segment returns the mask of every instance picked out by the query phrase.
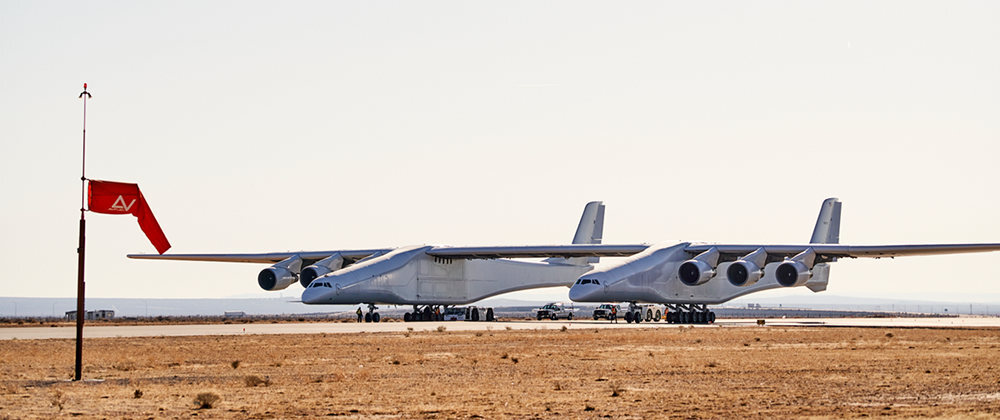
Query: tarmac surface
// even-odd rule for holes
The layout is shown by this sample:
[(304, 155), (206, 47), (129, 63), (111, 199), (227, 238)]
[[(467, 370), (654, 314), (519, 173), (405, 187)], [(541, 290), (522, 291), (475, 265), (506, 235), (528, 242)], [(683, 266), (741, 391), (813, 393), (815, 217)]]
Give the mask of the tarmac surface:
[[(171, 325), (101, 326), (84, 326), (84, 338), (184, 336), (197, 336), (263, 334), (379, 333), (384, 332), (433, 331), (443, 327), (450, 331), (467, 331), (509, 329), (527, 330), (568, 328), (572, 329), (617, 328), (676, 328), (692, 326), (684, 324), (668, 324), (664, 322), (645, 322), (640, 324), (612, 323), (606, 321), (575, 320), (571, 321), (519, 321), (473, 322), (452, 321), (438, 322), (416, 322), (348, 323), (342, 322), (320, 323), (262, 323)], [(856, 327), (885, 328), (1000, 328), (1000, 317), (987, 317), (963, 316), (942, 318), (779, 318), (765, 319), (765, 326)], [(0, 329), (0, 340), (69, 339), (75, 338), (75, 327), (11, 327)], [(757, 326), (757, 319), (720, 319), (714, 324), (693, 326), (699, 328), (724, 327), (746, 327)]]

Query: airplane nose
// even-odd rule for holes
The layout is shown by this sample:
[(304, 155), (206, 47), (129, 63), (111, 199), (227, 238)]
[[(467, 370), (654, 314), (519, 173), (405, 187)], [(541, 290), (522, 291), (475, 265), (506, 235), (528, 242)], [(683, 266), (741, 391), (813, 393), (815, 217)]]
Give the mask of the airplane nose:
[(311, 288), (311, 287), (304, 290), (301, 297), (301, 301), (306, 304), (316, 304), (321, 300), (322, 294), (317, 288)]
[(575, 301), (586, 302), (590, 296), (594, 294), (596, 288), (580, 285), (575, 285), (569, 289), (569, 296), (570, 300)]

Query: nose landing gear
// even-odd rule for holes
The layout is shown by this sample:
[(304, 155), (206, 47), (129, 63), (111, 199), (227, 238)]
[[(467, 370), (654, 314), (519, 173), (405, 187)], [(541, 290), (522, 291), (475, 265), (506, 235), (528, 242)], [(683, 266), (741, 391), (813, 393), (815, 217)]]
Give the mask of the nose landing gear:
[(364, 322), (369, 323), (376, 323), (380, 322), (381, 318), (379, 313), (375, 311), (379, 308), (373, 304), (367, 304), (368, 308), (368, 312), (365, 313), (364, 318)]

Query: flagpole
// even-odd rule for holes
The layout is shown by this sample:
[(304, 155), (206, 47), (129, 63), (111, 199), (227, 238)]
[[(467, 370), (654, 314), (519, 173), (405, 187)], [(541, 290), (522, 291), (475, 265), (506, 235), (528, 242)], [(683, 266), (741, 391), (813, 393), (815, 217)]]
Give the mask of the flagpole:
[(85, 256), (85, 223), (86, 187), (85, 167), (86, 143), (86, 107), (87, 99), (91, 97), (90, 93), (87, 90), (87, 84), (84, 82), (84, 90), (78, 97), (83, 99), (83, 129), (81, 179), (81, 200), (79, 230), (78, 263), (77, 301), (76, 322), (76, 356), (74, 381), (81, 381), (82, 371), (83, 329), (84, 325), (85, 311), (84, 297), (85, 293), (84, 268)]

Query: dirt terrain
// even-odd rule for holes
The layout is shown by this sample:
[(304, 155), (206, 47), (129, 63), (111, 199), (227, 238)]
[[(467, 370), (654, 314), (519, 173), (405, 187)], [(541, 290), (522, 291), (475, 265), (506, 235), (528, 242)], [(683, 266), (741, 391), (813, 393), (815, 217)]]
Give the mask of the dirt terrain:
[(120, 418), (288, 418), (292, 417), (423, 418), (665, 418), (925, 416), (960, 418), (997, 418), (1000, 414), (1000, 329), (924, 329), (764, 327), (629, 329), (507, 330), (499, 323), (490, 331), (453, 332), (449, 331), (310, 335), (269, 335), (90, 339), (85, 344), (85, 377), (101, 381), (67, 382), (73, 370), (73, 340), (8, 340), (0, 342), (0, 419), (69, 416)]

